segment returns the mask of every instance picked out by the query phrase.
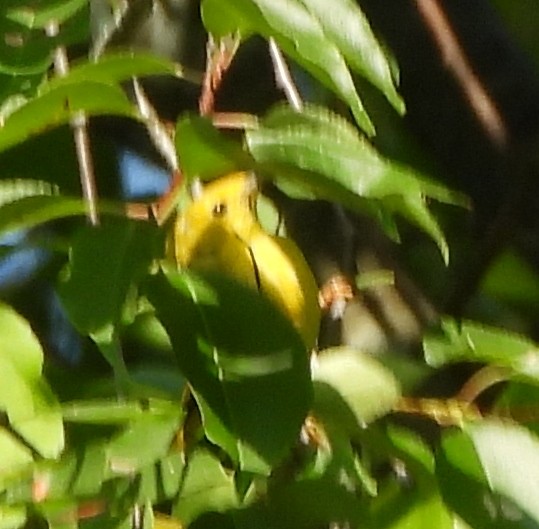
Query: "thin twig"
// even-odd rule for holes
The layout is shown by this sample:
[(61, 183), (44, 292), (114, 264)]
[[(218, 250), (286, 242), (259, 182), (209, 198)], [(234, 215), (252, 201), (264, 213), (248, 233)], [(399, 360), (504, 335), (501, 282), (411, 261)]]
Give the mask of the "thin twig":
[(217, 43), (210, 34), (207, 42), (206, 61), (206, 65), (199, 102), (199, 111), (202, 116), (212, 115), (215, 105), (215, 95), (219, 88), (226, 72), (228, 71), (239, 46), (240, 40), (237, 35), (221, 38)]
[(469, 378), (460, 390), (456, 398), (459, 401), (471, 403), (477, 400), (480, 394), (495, 385), (509, 380), (515, 373), (510, 369), (505, 367), (489, 365), (480, 369)]
[(286, 61), (275, 41), (272, 37), (269, 41), (269, 48), (274, 70), (277, 86), (282, 89), (289, 103), (293, 109), (299, 112), (303, 110), (303, 102), (291, 74), (290, 70)]
[[(87, 217), (92, 226), (97, 226), (99, 223), (99, 219), (97, 203), (97, 193), (95, 181), (95, 173), (91, 154), (89, 137), (88, 132), (88, 121), (84, 112), (80, 111), (74, 114), (70, 121), (70, 125), (73, 131), (75, 146), (79, 167), (81, 184), (83, 197), (88, 208)], [(65, 47), (59, 46), (55, 49), (54, 58), (55, 73), (60, 77), (66, 76), (69, 71), (69, 64)], [(45, 29), (47, 36), (53, 38), (59, 35), (59, 27), (57, 22), (53, 20), (48, 23)]]
[(257, 130), (259, 126), (258, 116), (252, 114), (235, 112), (215, 112), (211, 115), (213, 125), (218, 128), (236, 130)]
[(508, 140), (508, 130), (494, 101), (472, 68), (445, 13), (438, 0), (415, 0), (419, 12), (429, 29), (450, 73), (454, 76), (481, 125), (494, 145), (500, 149), (506, 147)]
[[(100, 57), (121, 28), (124, 26), (124, 22), (130, 10), (130, 3), (126, 0), (122, 0), (117, 2), (112, 12), (111, 20), (107, 23), (101, 24), (99, 33), (94, 36), (94, 42), (89, 54), (94, 60)], [(90, 5), (91, 10), (93, 9), (97, 9), (97, 3), (91, 2)], [(93, 18), (102, 18), (100, 13), (92, 13)]]
[(175, 146), (171, 134), (165, 125), (161, 121), (157, 112), (151, 103), (138, 79), (134, 78), (132, 80), (135, 98), (140, 113), (145, 123), (146, 128), (154, 146), (166, 162), (170, 170), (174, 172), (178, 170), (178, 165)]

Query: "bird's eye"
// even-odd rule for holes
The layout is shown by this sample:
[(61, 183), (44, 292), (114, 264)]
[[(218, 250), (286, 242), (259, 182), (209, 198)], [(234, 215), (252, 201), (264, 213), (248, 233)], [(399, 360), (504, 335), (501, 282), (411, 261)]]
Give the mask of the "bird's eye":
[(212, 210), (212, 215), (217, 218), (225, 216), (227, 212), (227, 207), (226, 203), (218, 203), (216, 204), (215, 204)]

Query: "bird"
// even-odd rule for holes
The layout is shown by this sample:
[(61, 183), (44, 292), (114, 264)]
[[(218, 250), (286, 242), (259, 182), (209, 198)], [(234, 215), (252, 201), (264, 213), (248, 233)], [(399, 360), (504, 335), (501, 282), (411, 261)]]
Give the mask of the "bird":
[(314, 350), (318, 335), (321, 315), (318, 300), (318, 285), (302, 253), (292, 239), (270, 234), (263, 229), (256, 215), (256, 203), (259, 191), (256, 175), (248, 172), (236, 172), (221, 177), (203, 186), (198, 180), (192, 187), (193, 200), (180, 213), (174, 223), (172, 250), (173, 258), (180, 269), (187, 268), (195, 271), (218, 272), (259, 292), (289, 319), (301, 337), (308, 351)]

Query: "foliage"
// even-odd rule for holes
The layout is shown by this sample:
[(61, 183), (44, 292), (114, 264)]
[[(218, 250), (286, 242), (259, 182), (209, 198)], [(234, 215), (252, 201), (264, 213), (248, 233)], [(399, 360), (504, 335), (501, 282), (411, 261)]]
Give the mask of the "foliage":
[[(69, 124), (81, 116), (114, 116), (140, 123), (149, 121), (126, 93), (123, 83), (134, 76), (185, 76), (181, 66), (145, 52), (109, 51), (96, 59), (78, 58), (64, 76), (54, 75), (53, 58), (59, 46), (79, 51), (89, 41), (89, 6), (87, 0), (3, 1), (0, 10), (0, 161), (0, 233), (31, 229), (32, 244), (44, 249), (54, 264), (48, 272), (71, 326), (84, 338), (84, 359), (59, 359), (43, 349), (47, 338), (9, 304), (10, 294), (0, 308), (0, 529), (41, 526), (44, 520), (51, 528), (192, 527), (311, 528), (329, 526), (396, 529), (407, 527), (516, 528), (539, 527), (539, 442), (537, 424), (538, 347), (532, 339), (474, 322), (443, 321), (439, 330), (424, 337), (424, 360), (406, 361), (422, 382), (451, 363), (473, 363), (479, 369), (463, 388), (460, 400), (411, 397), (408, 370), (345, 346), (319, 351), (312, 359), (292, 324), (268, 301), (251, 288), (218, 274), (179, 269), (163, 255), (169, 226), (126, 218), (124, 205), (113, 195), (99, 201), (100, 226), (87, 226), (82, 219), (88, 206), (78, 195), (78, 176)], [(404, 112), (392, 59), (376, 38), (360, 8), (351, 0), (333, 0), (330, 14), (322, 0), (202, 0), (201, 9), (206, 28), (218, 38), (234, 33), (246, 41), (253, 33), (272, 40), (348, 111), (339, 113), (321, 101), (307, 104), (299, 111), (281, 103), (259, 117), (239, 136), (229, 136), (195, 112), (181, 116), (176, 125), (175, 147), (187, 184), (237, 170), (254, 170), (290, 197), (305, 200), (323, 199), (374, 218), (390, 237), (399, 240), (400, 216), (429, 236), (447, 264), (450, 251), (433, 202), (464, 206), (467, 201), (413, 166), (388, 158), (370, 143), (378, 124), (356, 86), (382, 94), (387, 114)], [(489, 405), (490, 416), (484, 417), (474, 405), (476, 397), (499, 380), (508, 383)], [(537, 301), (526, 286), (507, 296), (528, 305)], [(402, 418), (411, 412), (422, 417), (419, 426)], [(60, 26), (57, 36), (44, 31), (52, 21)], [(497, 289), (494, 274), (485, 287)], [(15, 250), (4, 244), (3, 256)]]

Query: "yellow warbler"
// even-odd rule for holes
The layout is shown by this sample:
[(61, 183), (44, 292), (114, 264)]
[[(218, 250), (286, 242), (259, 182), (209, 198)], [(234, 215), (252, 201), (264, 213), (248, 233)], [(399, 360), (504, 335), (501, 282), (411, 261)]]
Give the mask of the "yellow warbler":
[(257, 289), (279, 308), (293, 323), (309, 350), (314, 346), (319, 332), (320, 314), (317, 298), (318, 289), (311, 271), (298, 247), (289, 239), (269, 235), (259, 224), (254, 211), (258, 190), (254, 176), (244, 172), (237, 172), (223, 177), (208, 184), (194, 194), (194, 201), (179, 215), (174, 228), (174, 251), (176, 261), (180, 267), (189, 267), (193, 269), (218, 271), (251, 287)]

